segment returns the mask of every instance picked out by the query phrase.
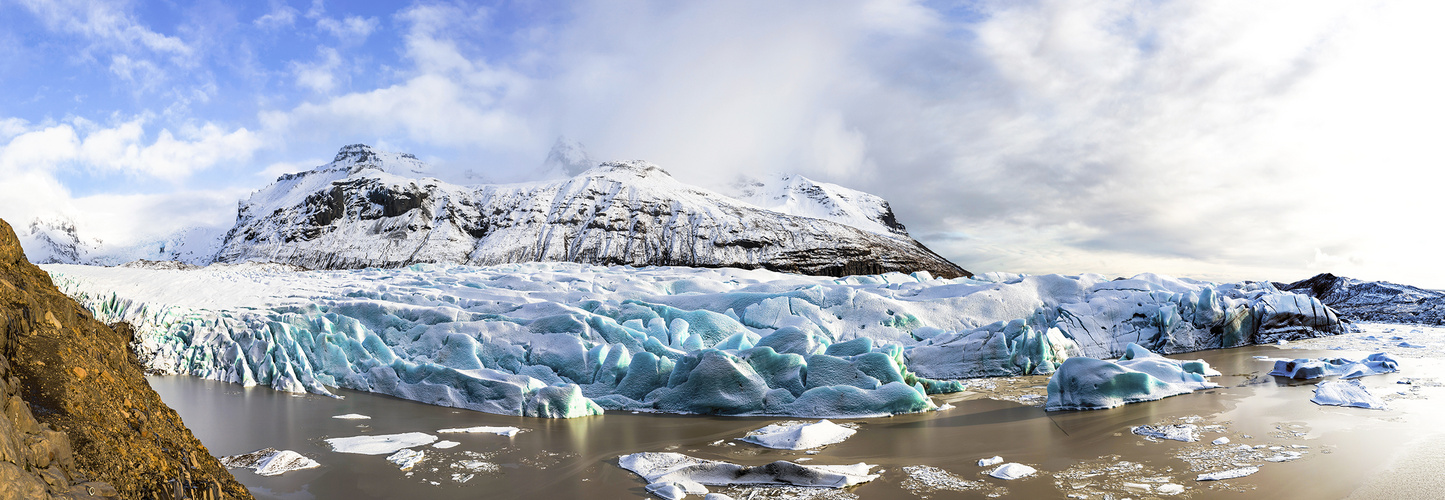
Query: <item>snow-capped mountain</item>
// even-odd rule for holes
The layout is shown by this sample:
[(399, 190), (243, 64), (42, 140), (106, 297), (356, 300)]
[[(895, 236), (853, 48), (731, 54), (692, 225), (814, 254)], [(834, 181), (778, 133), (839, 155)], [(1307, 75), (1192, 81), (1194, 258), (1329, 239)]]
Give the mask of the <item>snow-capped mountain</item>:
[(547, 178), (568, 177), (574, 177), (600, 164), (586, 151), (585, 146), (578, 142), (565, 137), (558, 137), (543, 164), (542, 169)]
[(800, 175), (775, 173), (761, 178), (745, 177), (734, 184), (729, 194), (735, 198), (772, 211), (798, 216), (828, 220), (886, 236), (909, 238), (906, 228), (896, 218), (887, 201), (878, 196), (829, 183), (815, 181)]
[(1445, 325), (1445, 293), (1411, 286), (1379, 281), (1370, 282), (1324, 273), (1307, 279), (1288, 284), (1276, 284), (1280, 289), (1310, 295), (1336, 310), (1344, 318), (1356, 321)]
[[(241, 204), (236, 225), (224, 236), (216, 262), (262, 260), (328, 269), (401, 266), (425, 262), (486, 265), (536, 261), (568, 261), (592, 264), (657, 265), (758, 268), (805, 274), (841, 275), (923, 271), (947, 278), (971, 274), (908, 237), (901, 227), (884, 235), (835, 221), (776, 212), (677, 181), (659, 167), (642, 161), (606, 162), (570, 178), (556, 181), (502, 185), (460, 186), (417, 175), (426, 167), (412, 156), (379, 152), (361, 144), (344, 147), (331, 163), (306, 172), (285, 175)], [(823, 184), (834, 191), (859, 199), (866, 194)]]
[(18, 236), (29, 260), (39, 264), (55, 263), (112, 266), (139, 260), (174, 261), (192, 265), (206, 265), (212, 261), (226, 228), (204, 227), (186, 228), (166, 236), (126, 246), (106, 244), (101, 239), (85, 238), (72, 220), (61, 215), (50, 218), (37, 218), (25, 229), (18, 231)]
[(29, 260), (35, 263), (63, 263), (72, 264), (85, 262), (92, 250), (101, 243), (97, 240), (86, 240), (81, 237), (74, 221), (66, 217), (57, 216), (52, 218), (36, 218), (26, 227), (17, 227), (17, 236)]

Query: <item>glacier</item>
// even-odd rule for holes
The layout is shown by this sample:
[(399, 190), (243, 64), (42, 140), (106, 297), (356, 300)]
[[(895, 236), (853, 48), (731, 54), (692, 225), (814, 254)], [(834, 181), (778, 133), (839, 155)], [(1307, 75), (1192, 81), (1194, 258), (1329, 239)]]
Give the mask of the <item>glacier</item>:
[(1051, 374), (1072, 357), (1111, 358), (1126, 354), (1130, 343), (1155, 352), (1172, 353), (1334, 334), (1346, 329), (1329, 309), (1310, 297), (1279, 291), (1266, 282), (1218, 284), (1147, 274), (1117, 281), (1100, 275), (998, 276), (943, 279), (924, 273), (829, 277), (796, 275), (757, 269), (602, 266), (546, 262), (487, 266), (419, 264), (397, 269), (299, 271), (290, 266), (257, 263), (173, 269), (45, 265), (56, 285), (105, 322), (127, 321), (137, 332), (132, 348), (150, 371), (328, 395), (335, 387), (374, 392), (427, 403), (509, 415), (576, 418), (609, 410), (823, 418), (878, 416), (936, 409), (930, 395), (960, 391), (962, 377)]

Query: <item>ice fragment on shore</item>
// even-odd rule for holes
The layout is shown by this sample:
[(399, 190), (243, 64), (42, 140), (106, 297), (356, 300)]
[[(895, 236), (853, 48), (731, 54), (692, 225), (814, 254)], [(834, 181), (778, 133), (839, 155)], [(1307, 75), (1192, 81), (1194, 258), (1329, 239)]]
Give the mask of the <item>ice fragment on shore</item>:
[(1270, 375), (1305, 380), (1329, 376), (1338, 376), (1345, 379), (1349, 379), (1398, 371), (1398, 361), (1385, 353), (1381, 352), (1372, 354), (1360, 360), (1351, 360), (1343, 358), (1300, 359), (1284, 360), (1277, 360)]
[(1232, 479), (1251, 475), (1259, 471), (1259, 467), (1250, 466), (1209, 473), (1201, 474), (1197, 477), (1197, 481), (1212, 481)]
[(222, 465), (228, 468), (247, 468), (254, 469), (257, 475), (268, 476), (279, 475), (290, 471), (320, 467), (319, 463), (294, 451), (288, 450), (277, 450), (273, 448), (266, 448), (245, 454), (223, 457), (219, 460)]
[(1198, 426), (1191, 424), (1176, 424), (1172, 425), (1163, 425), (1159, 426), (1149, 425), (1135, 426), (1131, 428), (1131, 432), (1137, 435), (1160, 439), (1174, 440), (1184, 442), (1194, 442), (1199, 440), (1198, 433)]
[(814, 423), (782, 423), (772, 424), (756, 430), (739, 440), (777, 449), (803, 450), (842, 442), (857, 432), (855, 429), (841, 426), (825, 419)]
[(383, 435), (369, 435), (341, 438), (331, 438), (324, 441), (337, 452), (370, 455), (392, 454), (402, 449), (431, 444), (438, 440), (436, 436), (418, 432)]
[(1000, 456), (993, 456), (995, 457), (985, 458), (978, 460), (977, 465), (981, 467), (985, 467), (999, 464), (1003, 463), (1003, 458)]
[(437, 433), (489, 433), (506, 436), (514, 436), (521, 432), (521, 428), (506, 426), (501, 427), (485, 426), (476, 426), (478, 427), (439, 429)]
[(398, 466), (399, 469), (405, 471), (410, 469), (423, 460), (425, 455), (423, 451), (419, 451), (408, 449), (402, 449), (388, 456), (386, 460)]
[(1219, 386), (1205, 380), (1205, 377), (1220, 375), (1204, 361), (1178, 361), (1155, 354), (1130, 342), (1124, 355), (1114, 362), (1084, 357), (1068, 358), (1051, 376), (1048, 386), (1048, 399), (1045, 405), (1045, 411), (1101, 409), (1116, 407), (1125, 404), (1153, 400)]
[(1035, 468), (1025, 465), (1017, 463), (1008, 463), (998, 467), (989, 473), (990, 476), (1000, 479), (1007, 480), (1014, 480), (1032, 475), (1037, 472)]
[(1363, 384), (1356, 380), (1338, 380), (1322, 382), (1316, 385), (1315, 394), (1311, 401), (1317, 404), (1364, 408), (1371, 409), (1387, 409), (1384, 401), (1369, 393)]

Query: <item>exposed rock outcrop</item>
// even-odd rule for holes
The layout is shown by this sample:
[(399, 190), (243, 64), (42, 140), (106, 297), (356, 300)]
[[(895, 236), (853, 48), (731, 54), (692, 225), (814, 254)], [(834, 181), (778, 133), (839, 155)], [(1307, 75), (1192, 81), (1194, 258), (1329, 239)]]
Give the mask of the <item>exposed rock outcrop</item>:
[(130, 499), (178, 499), (177, 489), (189, 499), (243, 499), (252, 497), (185, 427), (178, 415), (150, 388), (128, 348), (128, 337), (95, 320), (88, 311), (56, 289), (47, 273), (27, 261), (11, 226), (0, 220), (0, 382), (5, 418), (0, 418), (0, 499), (89, 498), (109, 496)]

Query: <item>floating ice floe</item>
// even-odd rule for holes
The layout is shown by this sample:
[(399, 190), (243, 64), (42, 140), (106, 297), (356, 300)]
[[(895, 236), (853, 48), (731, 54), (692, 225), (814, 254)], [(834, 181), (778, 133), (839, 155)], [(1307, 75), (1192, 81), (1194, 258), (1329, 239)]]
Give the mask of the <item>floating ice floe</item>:
[[(720, 461), (706, 460), (671, 452), (642, 452), (619, 457), (619, 466), (638, 474), (649, 482), (648, 490), (659, 495), (689, 494), (704, 495), (708, 493), (706, 486), (749, 486), (782, 485), (810, 487), (841, 488), (874, 480), (880, 475), (870, 473), (871, 465), (860, 463), (852, 465), (802, 465), (785, 461), (777, 461), (761, 466), (744, 466)], [(679, 496), (666, 496), (663, 498), (682, 498)]]
[(1011, 462), (1000, 466), (987, 474), (993, 477), (1005, 480), (1015, 480), (1035, 474), (1037, 470), (1030, 466)]
[(1132, 342), (1126, 347), (1124, 355), (1114, 362), (1078, 356), (1067, 360), (1051, 376), (1048, 385), (1048, 398), (1045, 404), (1046, 411), (1102, 409), (1116, 407), (1124, 404), (1154, 400), (1204, 389), (1217, 388), (1216, 384), (1207, 381), (1205, 377), (1221, 375), (1204, 361), (1180, 361), (1167, 358), (1151, 352)]
[(1132, 433), (1138, 435), (1158, 439), (1174, 440), (1184, 442), (1194, 442), (1199, 440), (1199, 426), (1192, 424), (1173, 424), (1171, 425), (1147, 425), (1135, 426), (1130, 429)]
[(319, 467), (319, 463), (292, 450), (277, 450), (273, 448), (266, 448), (246, 454), (222, 457), (220, 461), (222, 465), (228, 468), (245, 468), (254, 469), (257, 475), (266, 476), (280, 475), (286, 472)]
[(476, 426), (478, 427), (460, 428), (455, 428), (443, 429), (436, 431), (439, 433), (488, 433), (506, 436), (514, 436), (521, 432), (520, 428), (508, 426)]
[(1398, 361), (1385, 353), (1381, 352), (1372, 354), (1360, 360), (1351, 360), (1343, 358), (1276, 360), (1275, 366), (1269, 375), (1305, 380), (1329, 376), (1338, 376), (1344, 379), (1349, 379), (1378, 374), (1398, 372)]
[(1335, 380), (1322, 382), (1316, 385), (1315, 394), (1311, 401), (1317, 404), (1364, 408), (1371, 409), (1386, 409), (1386, 402), (1369, 393), (1363, 384), (1357, 380)]
[(426, 457), (423, 451), (407, 449), (402, 449), (388, 456), (386, 460), (394, 464), (401, 470), (405, 471), (410, 469), (420, 462)]
[(1218, 445), (1222, 445), (1230, 443), (1231, 440), (1227, 437), (1219, 437), (1211, 442), (1211, 444)]
[(1260, 471), (1258, 467), (1250, 466), (1202, 474), (1197, 476), (1197, 481), (1214, 481), (1232, 479), (1248, 476)]
[(1097, 275), (1002, 276), (937, 280), (925, 273), (828, 278), (739, 269), (637, 268), (543, 262), (482, 267), (420, 264), (406, 268), (308, 272), (218, 265), (189, 271), (48, 265), (57, 285), (106, 322), (125, 321), (136, 326), (138, 357), (152, 371), (327, 395), (336, 387), (380, 393), (427, 403), (509, 415), (574, 418), (614, 410), (712, 414), (829, 417), (879, 416), (936, 409), (928, 395), (963, 390), (956, 378), (1052, 373), (1073, 356), (1108, 358), (1123, 355), (1131, 342), (1159, 352), (1174, 353), (1344, 332), (1333, 312), (1307, 296), (1281, 292), (1266, 283), (1217, 284), (1145, 274), (1121, 281)]
[(436, 436), (418, 432), (382, 435), (369, 435), (340, 438), (330, 438), (324, 440), (335, 452), (371, 455), (391, 454), (406, 448), (428, 445), (438, 440)]
[(371, 417), (366, 415), (352, 413), (352, 414), (335, 415), (331, 418), (337, 419), (358, 420), (367, 419), (371, 419)]
[(857, 432), (856, 430), (833, 423), (827, 420), (821, 420), (815, 423), (785, 423), (771, 424), (751, 432), (745, 437), (737, 439), (771, 448), (795, 450), (809, 449), (842, 442)]
[(461, 444), (455, 441), (438, 441), (431, 446), (438, 449), (447, 449), (455, 447)]
[(978, 466), (983, 467), (991, 466), (1001, 464), (1005, 460), (1000, 456), (994, 456), (994, 457), (979, 459), (977, 463)]

